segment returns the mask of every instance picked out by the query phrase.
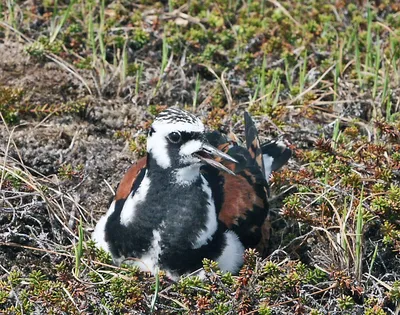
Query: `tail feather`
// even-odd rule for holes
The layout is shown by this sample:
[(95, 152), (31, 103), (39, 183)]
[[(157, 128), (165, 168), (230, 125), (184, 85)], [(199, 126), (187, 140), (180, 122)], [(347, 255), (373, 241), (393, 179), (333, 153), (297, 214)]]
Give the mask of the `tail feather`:
[(211, 145), (212, 145), (227, 153), (240, 162), (238, 164), (216, 159), (221, 163), (236, 173), (238, 173), (251, 165), (255, 162), (261, 171), (263, 179), (268, 180), (272, 172), (277, 170), (287, 163), (292, 154), (292, 152), (282, 140), (274, 140), (261, 144), (258, 137), (258, 132), (252, 119), (248, 112), (244, 112), (245, 128), (245, 139), (247, 150), (247, 152), (242, 152), (246, 150), (241, 146), (238, 138), (232, 133), (231, 133), (226, 136), (217, 131), (214, 131), (206, 134), (207, 139)]
[(263, 159), (263, 155), (260, 143), (258, 136), (258, 133), (256, 128), (254, 122), (248, 112), (244, 112), (245, 128), (245, 133), (246, 145), (249, 152), (251, 156), (256, 162), (259, 166), (262, 171), (264, 177), (266, 178), (264, 163)]
[(265, 170), (266, 179), (268, 179), (272, 172), (277, 170), (283, 166), (289, 160), (292, 155), (292, 151), (287, 147), (283, 141), (279, 140), (272, 140), (261, 145), (261, 148)]

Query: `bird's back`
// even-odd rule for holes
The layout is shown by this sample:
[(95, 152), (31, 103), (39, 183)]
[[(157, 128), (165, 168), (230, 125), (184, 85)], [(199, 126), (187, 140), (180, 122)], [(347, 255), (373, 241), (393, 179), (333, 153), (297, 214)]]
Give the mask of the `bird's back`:
[(236, 159), (238, 163), (234, 163), (223, 161), (219, 161), (233, 171), (235, 175), (220, 171), (208, 166), (203, 167), (204, 175), (212, 188), (219, 220), (229, 229), (235, 231), (245, 248), (256, 247), (264, 255), (268, 238), (268, 200), (269, 191), (268, 178), (271, 172), (276, 170), (286, 163), (291, 155), (291, 150), (287, 148), (282, 143), (273, 141), (260, 144), (257, 130), (249, 114), (245, 111), (245, 133), (246, 147), (241, 146), (234, 135), (225, 136), (217, 131), (211, 132), (206, 135), (209, 142), (214, 146)]

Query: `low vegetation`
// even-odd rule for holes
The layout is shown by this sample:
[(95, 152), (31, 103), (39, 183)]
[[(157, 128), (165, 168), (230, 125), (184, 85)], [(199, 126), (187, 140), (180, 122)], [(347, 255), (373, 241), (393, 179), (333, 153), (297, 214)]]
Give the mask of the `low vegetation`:
[[(0, 314), (48, 313), (53, 314), (150, 313), (253, 314), (398, 314), (400, 307), (400, 71), (400, 6), (396, 1), (232, 0), (151, 1), (61, 0), (32, 1), (6, 0), (0, 7), (0, 170)], [(156, 114), (164, 108), (176, 104), (198, 114), (210, 128), (243, 135), (242, 112), (247, 109), (256, 120), (262, 140), (280, 136), (291, 145), (294, 155), (288, 166), (272, 176), (271, 221), (272, 232), (268, 257), (262, 258), (252, 250), (246, 251), (245, 264), (238, 275), (222, 274), (214, 261), (204, 261), (205, 280), (190, 275), (175, 283), (161, 272), (155, 277), (128, 266), (116, 268), (106, 253), (99, 251), (89, 239), (94, 224), (107, 207), (108, 197), (131, 162), (145, 153), (146, 130)]]

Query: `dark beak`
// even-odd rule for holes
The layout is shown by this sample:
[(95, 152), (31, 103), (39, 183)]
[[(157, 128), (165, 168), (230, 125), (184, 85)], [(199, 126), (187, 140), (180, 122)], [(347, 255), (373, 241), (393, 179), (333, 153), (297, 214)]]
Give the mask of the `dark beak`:
[(216, 168), (224, 171), (230, 174), (235, 175), (235, 173), (216, 160), (212, 159), (212, 157), (219, 157), (228, 161), (230, 161), (234, 163), (238, 163), (238, 161), (229, 155), (221, 151), (207, 143), (203, 143), (201, 150), (193, 154), (195, 156), (204, 162)]

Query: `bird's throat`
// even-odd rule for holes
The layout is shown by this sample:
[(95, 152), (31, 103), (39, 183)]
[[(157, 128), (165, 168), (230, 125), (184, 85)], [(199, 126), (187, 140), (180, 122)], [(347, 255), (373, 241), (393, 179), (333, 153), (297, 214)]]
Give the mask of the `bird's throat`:
[(185, 186), (193, 184), (194, 182), (200, 178), (200, 166), (202, 166), (199, 163), (195, 164), (191, 164), (191, 165), (180, 168), (177, 169), (173, 171), (174, 177), (175, 175), (175, 183), (181, 186)]
[(165, 169), (159, 165), (157, 160), (155, 159), (149, 153), (148, 158), (147, 167), (149, 174), (152, 178), (157, 178), (162, 181), (165, 181), (168, 177), (171, 184), (176, 184), (180, 186), (187, 186), (193, 184), (200, 179), (201, 174), (200, 171), (201, 163), (191, 163), (183, 166), (169, 167)]

